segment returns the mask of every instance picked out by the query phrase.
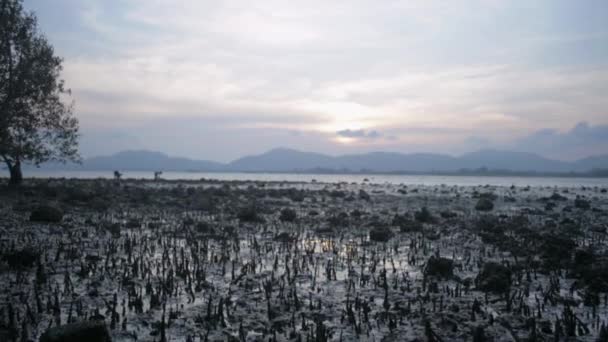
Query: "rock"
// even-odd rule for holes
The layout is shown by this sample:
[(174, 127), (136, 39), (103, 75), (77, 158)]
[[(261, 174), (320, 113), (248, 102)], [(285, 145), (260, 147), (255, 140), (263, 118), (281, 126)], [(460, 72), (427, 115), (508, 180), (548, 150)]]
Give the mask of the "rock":
[(453, 260), (441, 257), (432, 256), (428, 261), (424, 269), (424, 274), (427, 276), (434, 276), (444, 278), (448, 278), (452, 277), (454, 265)]
[(281, 210), (280, 214), (279, 219), (284, 222), (293, 222), (297, 219), (297, 215), (296, 211), (290, 208), (285, 208)]
[(493, 262), (488, 262), (484, 264), (481, 272), (477, 276), (475, 280), (476, 286), (479, 290), (496, 293), (503, 293), (510, 289), (511, 283), (511, 273), (510, 269), (503, 265)]
[(111, 336), (104, 322), (102, 321), (86, 321), (49, 328), (40, 338), (39, 342), (78, 342), (82, 341), (93, 342), (111, 342)]
[(49, 205), (43, 205), (38, 207), (32, 211), (30, 217), (30, 221), (35, 222), (40, 222), (57, 223), (61, 222), (64, 214), (62, 210), (56, 207)]
[(370, 240), (378, 242), (386, 242), (392, 238), (393, 237), (393, 233), (390, 229), (390, 228), (383, 226), (379, 226), (381, 227), (376, 227), (371, 230), (369, 234), (370, 238)]

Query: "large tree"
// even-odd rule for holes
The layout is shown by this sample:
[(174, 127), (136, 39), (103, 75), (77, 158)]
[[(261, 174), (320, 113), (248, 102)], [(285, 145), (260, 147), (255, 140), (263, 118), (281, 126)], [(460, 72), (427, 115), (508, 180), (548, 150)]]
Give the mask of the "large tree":
[(78, 121), (73, 114), (73, 103), (70, 97), (70, 90), (65, 87), (60, 75), (62, 68), (62, 59), (56, 56), (53, 48), (46, 38), (38, 29), (36, 16), (32, 13), (24, 10), (22, 0), (0, 0), (0, 156), (9, 169), (11, 184), (20, 184), (22, 180), (22, 163), (30, 163), (37, 166), (45, 161), (59, 161), (78, 160)]

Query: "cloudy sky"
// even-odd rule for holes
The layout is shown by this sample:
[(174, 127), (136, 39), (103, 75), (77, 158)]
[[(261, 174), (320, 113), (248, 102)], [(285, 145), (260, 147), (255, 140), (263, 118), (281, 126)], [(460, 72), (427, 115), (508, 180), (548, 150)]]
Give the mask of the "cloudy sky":
[(25, 0), (26, 7), (37, 12), (41, 27), (64, 59), (64, 78), (72, 90), (83, 135), (81, 145), (83, 156), (107, 154), (126, 149), (150, 149), (180, 156), (225, 161), (277, 147), (287, 147), (332, 154), (377, 151), (461, 153), (486, 148), (510, 149), (537, 152), (553, 158), (570, 159), (608, 152), (608, 0), (536, 0), (407, 1), (323, 0), (292, 1), (116, 0)]

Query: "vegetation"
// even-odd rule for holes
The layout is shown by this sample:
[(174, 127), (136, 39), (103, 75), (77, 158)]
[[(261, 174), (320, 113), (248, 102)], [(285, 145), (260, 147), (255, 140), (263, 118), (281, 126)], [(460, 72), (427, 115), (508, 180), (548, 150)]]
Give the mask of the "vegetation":
[(24, 10), (21, 0), (0, 0), (0, 154), (10, 173), (10, 184), (17, 185), (22, 182), (22, 165), (29, 162), (35, 165), (52, 160), (60, 161), (78, 160), (77, 142), (78, 136), (78, 121), (73, 115), (73, 104), (65, 102), (70, 93), (60, 76), (62, 68), (62, 59), (56, 56), (53, 48), (44, 35), (39, 31), (35, 15)]

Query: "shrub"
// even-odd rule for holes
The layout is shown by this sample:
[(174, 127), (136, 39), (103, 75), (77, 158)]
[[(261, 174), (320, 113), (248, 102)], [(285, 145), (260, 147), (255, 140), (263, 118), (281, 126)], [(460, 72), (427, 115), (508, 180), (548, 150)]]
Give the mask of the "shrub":
[(579, 197), (578, 197), (574, 200), (574, 204), (575, 208), (577, 208), (585, 210), (590, 209), (591, 206), (589, 201)]
[(369, 201), (371, 200), (371, 196), (365, 191), (362, 188), (359, 192), (359, 198), (362, 200)]
[(424, 274), (427, 276), (434, 276), (444, 278), (448, 278), (452, 277), (454, 265), (453, 260), (441, 257), (432, 256), (428, 260), (426, 265), (424, 269)]
[(262, 223), (265, 221), (263, 217), (257, 212), (259, 211), (257, 207), (258, 206), (252, 205), (248, 205), (250, 206), (242, 207), (237, 214), (237, 218), (242, 222), (258, 223)]
[(345, 212), (341, 212), (328, 218), (328, 222), (331, 226), (336, 227), (346, 227), (350, 224), (349, 215)]
[(134, 218), (132, 218), (127, 221), (126, 226), (128, 228), (134, 229), (136, 228), (140, 228), (142, 224), (141, 220)]
[(503, 293), (509, 290), (511, 285), (511, 270), (505, 266), (495, 262), (488, 262), (484, 264), (481, 272), (477, 276), (475, 280), (476, 287), (481, 290), (496, 293)]
[(119, 237), (121, 232), (121, 225), (118, 223), (109, 223), (109, 222), (105, 224), (104, 227), (111, 235), (115, 237)]
[(392, 238), (393, 237), (393, 233), (390, 229), (390, 228), (383, 226), (379, 226), (372, 229), (369, 234), (370, 240), (378, 242), (386, 242)]
[(430, 212), (427, 207), (422, 207), (420, 211), (417, 211), (414, 215), (414, 216), (416, 220), (417, 221), (425, 223), (429, 223), (433, 221), (433, 218)]
[(96, 321), (86, 321), (49, 328), (40, 338), (40, 342), (74, 342), (78, 341), (99, 342), (111, 342), (111, 336), (104, 322), (95, 320)]
[(205, 221), (201, 221), (197, 223), (196, 224), (195, 228), (196, 232), (203, 234), (214, 234), (216, 233), (214, 227), (209, 223)]
[(297, 219), (297, 215), (296, 211), (290, 208), (285, 208), (281, 210), (280, 214), (279, 219), (284, 222), (293, 222)]
[(476, 210), (481, 211), (489, 211), (493, 210), (494, 206), (493, 202), (489, 199), (485, 197), (483, 197), (479, 199), (475, 207)]
[(417, 232), (421, 232), (423, 229), (423, 225), (421, 222), (412, 220), (406, 214), (400, 215), (396, 213), (392, 221), (392, 225), (399, 227), (402, 233)]
[(43, 205), (38, 207), (32, 211), (30, 217), (30, 221), (35, 222), (40, 222), (57, 223), (61, 222), (64, 214), (62, 210), (56, 207), (49, 205)]
[(2, 259), (6, 262), (11, 269), (18, 269), (29, 268), (33, 266), (40, 257), (40, 253), (32, 248), (24, 248), (20, 250), (14, 250), (6, 253), (2, 255)]

